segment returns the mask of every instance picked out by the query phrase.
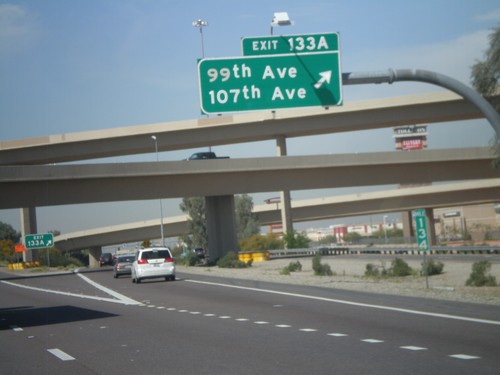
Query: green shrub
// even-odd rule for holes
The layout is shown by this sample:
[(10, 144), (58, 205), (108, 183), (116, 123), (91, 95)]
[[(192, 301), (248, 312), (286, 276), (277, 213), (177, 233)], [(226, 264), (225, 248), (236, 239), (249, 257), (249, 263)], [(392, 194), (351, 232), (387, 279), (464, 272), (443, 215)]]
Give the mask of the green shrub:
[(279, 273), (281, 274), (279, 275), (290, 275), (291, 273), (288, 267), (285, 267), (281, 269)]
[(367, 277), (379, 277), (380, 275), (380, 271), (378, 267), (378, 266), (375, 265), (370, 263), (366, 265), (365, 274), (363, 274)]
[(38, 252), (37, 256), (38, 260), (42, 266), (48, 267), (49, 264), (51, 268), (58, 268), (62, 269), (67, 268), (69, 269), (81, 267), (83, 266), (83, 262), (75, 257), (68, 256), (62, 253), (55, 248), (48, 248), (49, 255), (49, 259), (47, 259), (47, 249), (42, 249), (44, 251)]
[(183, 259), (183, 261), (184, 265), (189, 266), (195, 266), (202, 263), (202, 261), (195, 252), (190, 251)]
[(302, 264), (298, 261), (294, 262), (290, 262), (289, 265), (280, 270), (280, 274), (283, 275), (290, 275), (291, 272), (298, 272), (302, 270)]
[(466, 286), (473, 286), (477, 287), (486, 286), (495, 286), (497, 285), (495, 277), (486, 273), (491, 269), (491, 263), (486, 260), (475, 262), (472, 266), (472, 271), (467, 281), (466, 282)]
[(444, 268), (444, 264), (443, 263), (439, 261), (435, 261), (432, 259), (428, 259), (426, 263), (422, 263), (422, 269), (421, 274), (423, 275), (427, 274), (429, 276), (442, 274)]
[(302, 266), (300, 262), (298, 261), (294, 262), (290, 262), (290, 263), (287, 268), (291, 272), (300, 272), (302, 270)]
[(407, 276), (412, 274), (413, 271), (405, 261), (399, 258), (395, 258), (391, 263), (391, 267), (388, 272), (390, 276), (401, 277)]
[(228, 252), (225, 256), (221, 257), (216, 263), (219, 268), (246, 268), (251, 266), (252, 262), (253, 261), (245, 262), (241, 261), (238, 259), (238, 255), (234, 252)]
[(328, 264), (322, 264), (321, 261), (321, 256), (320, 254), (316, 254), (313, 258), (312, 263), (312, 267), (315, 275), (320, 276), (332, 276), (333, 274), (332, 270)]

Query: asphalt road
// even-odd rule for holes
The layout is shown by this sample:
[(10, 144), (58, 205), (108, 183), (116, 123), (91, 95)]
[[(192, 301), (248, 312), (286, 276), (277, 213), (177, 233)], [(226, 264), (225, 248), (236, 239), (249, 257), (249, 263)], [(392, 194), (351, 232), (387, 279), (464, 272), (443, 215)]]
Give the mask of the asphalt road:
[(290, 374), (498, 374), (500, 367), (500, 310), (498, 306), (480, 305), (381, 295), (339, 290), (180, 274), (176, 282), (148, 281), (135, 285), (129, 277), (113, 279), (111, 269), (81, 274), (55, 275), (23, 278), (0, 272), (0, 374), (13, 374)]

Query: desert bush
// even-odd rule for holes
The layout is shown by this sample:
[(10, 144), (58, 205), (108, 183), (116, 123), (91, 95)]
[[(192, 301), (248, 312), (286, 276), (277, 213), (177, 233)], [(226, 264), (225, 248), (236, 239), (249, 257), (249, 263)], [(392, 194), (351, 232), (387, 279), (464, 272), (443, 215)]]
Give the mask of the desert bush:
[(216, 263), (219, 268), (246, 268), (251, 266), (252, 262), (253, 261), (245, 262), (244, 262), (238, 259), (238, 255), (234, 252), (228, 252), (225, 256), (221, 257)]
[(298, 272), (302, 270), (302, 264), (298, 261), (294, 262), (290, 262), (289, 265), (280, 270), (280, 274), (283, 275), (290, 275), (291, 272)]
[(290, 263), (287, 268), (288, 268), (290, 272), (298, 272), (302, 270), (302, 264), (298, 261), (294, 262), (290, 262)]
[(191, 251), (188, 253), (187, 253), (185, 257), (181, 258), (182, 259), (181, 261), (184, 265), (189, 266), (194, 266), (198, 265), (202, 263), (202, 260), (199, 258), (197, 254)]
[(486, 260), (475, 262), (472, 266), (472, 271), (467, 281), (466, 282), (466, 286), (473, 286), (477, 287), (486, 286), (495, 286), (497, 285), (495, 277), (487, 273), (491, 268), (491, 262)]
[(442, 274), (444, 268), (444, 264), (443, 263), (439, 261), (435, 261), (432, 259), (428, 259), (426, 263), (422, 263), (422, 267), (421, 274), (423, 275), (427, 274), (429, 276)]
[(373, 264), (370, 263), (366, 265), (365, 274), (363, 274), (367, 277), (379, 277), (381, 273), (380, 272), (379, 267)]
[(288, 267), (283, 267), (279, 272), (280, 275), (290, 275), (291, 273)]
[(315, 275), (320, 276), (332, 276), (333, 274), (332, 270), (328, 264), (322, 264), (321, 261), (321, 256), (320, 254), (316, 254), (313, 258), (312, 263), (312, 267)]
[(414, 272), (413, 271), (405, 261), (399, 258), (395, 258), (391, 263), (391, 267), (388, 271), (389, 275), (391, 276), (398, 277), (402, 277), (410, 275)]

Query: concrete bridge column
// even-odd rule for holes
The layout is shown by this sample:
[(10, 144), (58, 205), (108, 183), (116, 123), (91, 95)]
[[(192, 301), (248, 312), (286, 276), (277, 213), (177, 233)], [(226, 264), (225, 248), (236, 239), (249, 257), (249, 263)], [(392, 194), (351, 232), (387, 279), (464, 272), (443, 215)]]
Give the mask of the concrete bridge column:
[(403, 231), (403, 236), (405, 240), (405, 242), (407, 238), (410, 243), (415, 236), (414, 228), (413, 226), (413, 222), (412, 211), (404, 211), (402, 212), (401, 213), (402, 217)]
[(94, 247), (90, 249), (89, 254), (89, 268), (97, 268), (100, 266), (99, 259), (102, 253), (102, 247), (98, 246), (99, 247)]
[(213, 196), (205, 197), (208, 240), (208, 253), (210, 261), (215, 261), (231, 251), (238, 251), (235, 217), (234, 195), (226, 195), (224, 196)]
[[(289, 231), (293, 231), (293, 222), (291, 212), (291, 199), (289, 190), (280, 191), (281, 210), (282, 226), (282, 230), (285, 235)], [(281, 135), (276, 137), (277, 149), (277, 156), (286, 156), (287, 154), (286, 140), (285, 136)]]
[[(34, 207), (27, 208), (21, 208), (21, 229), (23, 242), (25, 235), (33, 234), (37, 234), (37, 229), (36, 208)], [(23, 262), (32, 262), (33, 258), (32, 249), (27, 249), (23, 254)]]
[(435, 224), (434, 219), (433, 208), (425, 208), (425, 210), (427, 225), (428, 237), (430, 246), (434, 246), (437, 245), (437, 240), (436, 235)]

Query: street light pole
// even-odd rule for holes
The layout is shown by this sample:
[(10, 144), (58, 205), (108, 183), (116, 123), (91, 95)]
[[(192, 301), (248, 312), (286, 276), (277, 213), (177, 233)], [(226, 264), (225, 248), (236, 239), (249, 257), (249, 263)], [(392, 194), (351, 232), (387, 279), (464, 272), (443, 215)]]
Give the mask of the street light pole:
[(204, 27), (208, 26), (208, 22), (201, 19), (199, 19), (197, 20), (192, 22), (192, 25), (199, 28), (200, 32), (201, 41), (202, 57), (203, 58), (205, 57), (204, 48), (203, 31), (203, 27)]
[[(204, 47), (203, 28), (204, 27), (208, 26), (208, 22), (204, 20), (200, 19), (197, 20), (192, 22), (192, 24), (194, 27), (198, 27), (200, 31), (201, 45), (202, 55), (202, 59), (206, 58), (205, 57)], [(208, 151), (211, 152), (212, 150), (210, 144), (208, 147)], [(208, 114), (206, 115), (207, 119), (209, 117)]]
[[(161, 246), (165, 246), (164, 238), (163, 219), (162, 201), (160, 197), (159, 204), (160, 202), (160, 224), (161, 242)], [(159, 162), (158, 145), (157, 141), (157, 137), (154, 135), (153, 135), (150, 137), (154, 140), (155, 144), (156, 161)]]

